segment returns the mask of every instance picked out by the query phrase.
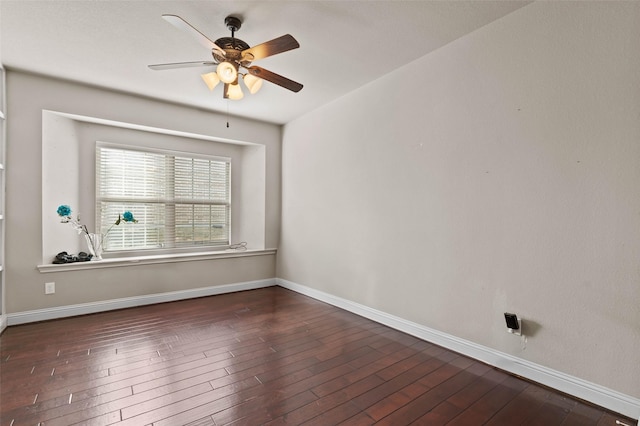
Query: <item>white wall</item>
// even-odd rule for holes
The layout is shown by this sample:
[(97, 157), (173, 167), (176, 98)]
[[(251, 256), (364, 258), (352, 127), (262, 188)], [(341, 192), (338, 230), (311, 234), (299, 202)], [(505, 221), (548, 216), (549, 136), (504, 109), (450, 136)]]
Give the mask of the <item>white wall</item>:
[[(640, 222), (640, 51), (640, 2), (536, 2), (285, 126), (283, 137), (283, 185), (282, 230), (277, 277), (371, 307), (634, 397), (640, 397)], [(512, 311), (525, 319), (526, 342), (506, 332), (502, 313)]]
[[(5, 298), (4, 292), (5, 294), (4, 278), (0, 276), (0, 334), (6, 327)], [(0, 88), (3, 92), (0, 96), (0, 102), (2, 102), (1, 106), (3, 114), (5, 113), (4, 106), (4, 85), (4, 81), (0, 81)], [(4, 125), (2, 125), (0, 129), (1, 135), (0, 133), (0, 138), (3, 138), (4, 142)], [(0, 45), (0, 65), (2, 65), (2, 57), (1, 42)], [(4, 254), (4, 246), (0, 240), (0, 249)], [(0, 146), (0, 155), (4, 155), (4, 151), (2, 146)], [(4, 233), (4, 228), (0, 223), (0, 232)], [(0, 191), (4, 191), (3, 182), (0, 186)], [(0, 27), (2, 24), (2, 15), (0, 11)], [(3, 209), (3, 203), (0, 203), (0, 205)], [(0, 256), (0, 259), (4, 257)], [(4, 158), (1, 159), (4, 161)]]
[[(9, 70), (7, 77), (8, 115), (13, 118), (7, 121), (6, 306), (9, 316), (17, 313), (150, 295), (264, 280), (275, 278), (275, 254), (238, 258), (133, 266), (104, 269), (64, 271), (42, 273), (35, 267), (68, 245), (66, 237), (79, 238), (70, 227), (59, 223), (53, 206), (63, 203), (76, 204), (79, 212), (91, 209), (91, 179), (78, 179), (88, 175), (83, 163), (93, 161), (92, 150), (94, 139), (104, 137), (106, 141), (122, 142), (133, 138), (139, 144), (154, 138), (165, 148), (180, 150), (186, 146), (203, 145), (206, 141), (185, 140), (162, 135), (86, 123), (61, 116), (47, 121), (47, 137), (54, 129), (58, 139), (43, 138), (43, 110), (205, 136), (233, 144), (222, 154), (236, 157), (238, 152), (247, 150), (247, 169), (261, 171), (258, 184), (263, 190), (256, 195), (260, 202), (248, 211), (242, 212), (242, 204), (249, 204), (240, 197), (236, 200), (241, 210), (235, 222), (251, 219), (252, 223), (241, 231), (244, 235), (255, 235), (259, 248), (274, 248), (278, 246), (280, 227), (280, 182), (281, 126), (232, 117), (230, 127), (226, 128), (226, 117), (212, 113), (135, 96)], [(78, 169), (68, 168), (55, 169), (49, 153), (43, 170), (43, 140), (48, 151), (49, 143), (54, 144), (68, 162), (81, 165)], [(248, 170), (240, 171), (236, 188), (243, 192), (256, 191), (256, 186), (247, 185)], [(44, 295), (44, 282), (56, 282), (56, 294)], [(93, 213), (83, 216), (83, 222), (93, 224)], [(256, 221), (256, 214), (262, 215), (262, 222)], [(251, 143), (254, 148), (235, 143)], [(43, 172), (48, 178), (43, 186)]]

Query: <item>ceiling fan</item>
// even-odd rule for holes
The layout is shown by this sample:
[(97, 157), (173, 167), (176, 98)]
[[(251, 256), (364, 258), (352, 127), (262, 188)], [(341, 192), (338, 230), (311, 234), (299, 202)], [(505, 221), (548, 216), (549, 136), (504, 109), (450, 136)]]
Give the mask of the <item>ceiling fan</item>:
[(240, 29), (242, 22), (240, 18), (233, 16), (227, 16), (224, 23), (231, 32), (231, 37), (222, 37), (213, 42), (207, 37), (178, 15), (164, 14), (163, 18), (175, 27), (188, 33), (202, 45), (211, 51), (213, 60), (148, 65), (151, 70), (163, 70), (188, 67), (211, 66), (217, 66), (216, 71), (202, 74), (202, 78), (211, 91), (221, 81), (224, 85), (223, 98), (236, 100), (242, 99), (243, 94), (239, 84), (240, 75), (250, 93), (256, 93), (262, 85), (263, 79), (297, 93), (302, 89), (303, 85), (280, 75), (258, 66), (252, 65), (252, 61), (261, 59), (291, 50), (300, 46), (293, 36), (287, 34), (261, 44), (251, 47), (242, 40), (235, 38), (235, 32)]

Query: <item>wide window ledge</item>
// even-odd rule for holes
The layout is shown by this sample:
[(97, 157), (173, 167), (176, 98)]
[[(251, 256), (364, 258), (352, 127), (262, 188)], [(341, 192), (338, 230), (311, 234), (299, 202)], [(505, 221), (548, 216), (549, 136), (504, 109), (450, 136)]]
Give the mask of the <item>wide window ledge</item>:
[(168, 254), (106, 259), (96, 261), (78, 262), (62, 264), (45, 264), (36, 266), (41, 273), (83, 270), (90, 269), (107, 268), (169, 263), (199, 261), (256, 256), (273, 255), (277, 252), (277, 249), (273, 249), (248, 249), (243, 251), (237, 250), (230, 250), (194, 253), (174, 254)]

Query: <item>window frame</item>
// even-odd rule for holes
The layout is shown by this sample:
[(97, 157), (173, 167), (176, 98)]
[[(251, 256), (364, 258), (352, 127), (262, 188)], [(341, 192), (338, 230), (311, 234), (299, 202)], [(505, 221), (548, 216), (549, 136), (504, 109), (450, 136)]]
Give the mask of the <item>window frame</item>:
[[(228, 250), (232, 240), (232, 187), (232, 157), (186, 151), (175, 150), (130, 144), (95, 141), (95, 167), (94, 171), (95, 183), (94, 200), (96, 229), (102, 229), (100, 202), (104, 200), (99, 191), (100, 179), (99, 153), (101, 148), (116, 149), (155, 154), (167, 157), (176, 157), (224, 162), (228, 164), (227, 177), (227, 184), (228, 201), (224, 203), (216, 202), (204, 203), (200, 200), (195, 204), (218, 205), (227, 205), (227, 242), (222, 244), (207, 244), (181, 245), (169, 247), (132, 248), (103, 251), (103, 258), (115, 258), (177, 254), (202, 253)], [(179, 204), (184, 198), (169, 198), (165, 200), (173, 200), (172, 205)], [(174, 220), (172, 235), (176, 235), (176, 224)], [(165, 227), (169, 225), (165, 222)]]

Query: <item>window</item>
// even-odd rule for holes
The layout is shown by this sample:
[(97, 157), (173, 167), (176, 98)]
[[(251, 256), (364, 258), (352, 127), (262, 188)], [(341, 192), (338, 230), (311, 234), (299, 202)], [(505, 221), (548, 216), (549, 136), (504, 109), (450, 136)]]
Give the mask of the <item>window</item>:
[[(230, 231), (230, 160), (226, 158), (98, 144), (96, 151), (96, 228), (107, 235), (104, 244), (104, 252), (163, 248), (172, 249), (229, 245)], [(135, 224), (125, 223), (114, 226), (119, 214), (129, 210), (139, 222)]]

